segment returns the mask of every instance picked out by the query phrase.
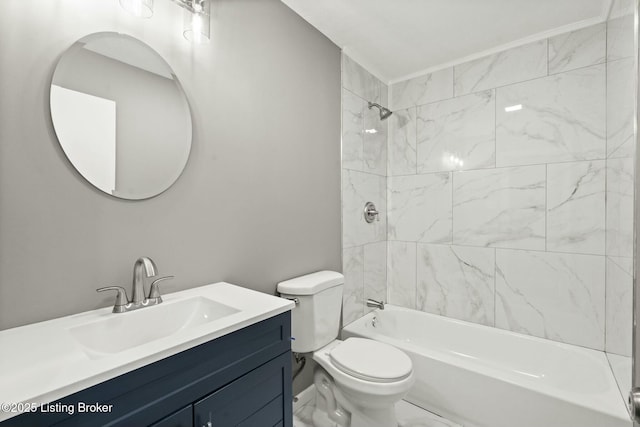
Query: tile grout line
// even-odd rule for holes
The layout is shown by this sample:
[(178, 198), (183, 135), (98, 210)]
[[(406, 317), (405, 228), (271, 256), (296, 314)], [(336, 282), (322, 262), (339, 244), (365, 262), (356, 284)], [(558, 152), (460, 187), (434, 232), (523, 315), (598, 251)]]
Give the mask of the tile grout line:
[(361, 111), (361, 115), (359, 123), (360, 143), (360, 157), (359, 161), (361, 170), (365, 173), (365, 168), (366, 164), (365, 159), (365, 132), (364, 134), (365, 126), (365, 117), (366, 113), (365, 106), (366, 100), (362, 99), (360, 103)]
[[(385, 179), (384, 186), (385, 208), (385, 219), (384, 236), (385, 248), (384, 252), (385, 256), (384, 261), (384, 271), (385, 275), (384, 282), (384, 301), (388, 303), (390, 299), (389, 270), (389, 263), (390, 259), (389, 250), (389, 221), (390, 197), (389, 186), (390, 164), (390, 143), (392, 128), (392, 119), (386, 122), (386, 134), (385, 149), (386, 153), (385, 166)], [(386, 85), (386, 103), (388, 107), (391, 102), (391, 85)]]
[(361, 287), (362, 294), (361, 309), (361, 317), (365, 315), (365, 283), (364, 285), (365, 279), (365, 267), (366, 263), (365, 254), (365, 248), (366, 244), (361, 245), (362, 253), (362, 265), (361, 276), (362, 280)]
[(550, 60), (550, 56), (549, 52), (550, 46), (550, 38), (546, 38), (546, 62), (547, 74), (545, 75), (549, 76), (550, 74), (550, 63), (549, 65)]
[[(450, 248), (454, 242), (454, 171), (450, 171), (451, 189), (450, 193), (451, 199), (451, 218), (450, 239)], [(455, 99), (455, 86), (456, 78), (455, 73), (456, 67), (454, 66), (451, 68), (453, 69), (452, 88), (452, 93)], [(494, 121), (494, 137), (495, 135), (495, 119)], [(495, 103), (495, 98), (494, 101)]]
[(545, 252), (548, 252), (548, 204), (548, 189), (549, 185), (548, 174), (548, 164), (546, 164), (545, 167), (545, 208), (544, 206), (545, 212), (545, 224), (544, 228), (545, 238)]
[[(491, 250), (489, 249), (502, 250), (517, 251), (539, 253), (544, 253), (562, 255), (572, 255), (588, 257), (601, 257), (606, 258), (610, 257), (631, 260), (633, 257), (615, 256), (611, 256), (604, 254), (600, 254), (576, 252), (548, 251), (541, 249), (531, 249), (500, 246), (491, 246), (473, 245), (461, 243), (441, 242), (418, 241), (412, 240), (406, 240), (394, 239), (389, 242), (412, 243), (425, 245), (442, 246), (451, 246), (469, 248)], [(357, 246), (345, 247), (345, 249), (357, 247)]]
[(415, 119), (414, 121), (415, 125), (414, 128), (415, 140), (414, 138), (416, 148), (415, 151), (416, 155), (415, 164), (415, 175), (419, 174), (418, 173), (418, 162), (419, 157), (418, 152), (419, 148), (418, 133), (418, 106), (415, 106), (411, 108), (415, 109), (414, 110), (414, 115)]
[[(419, 107), (425, 105), (429, 105), (460, 98), (469, 95), (473, 95), (495, 89), (500, 89), (520, 84), (555, 76), (562, 74), (571, 73), (575, 71), (583, 70), (587, 68), (600, 66), (611, 61), (604, 60), (604, 61), (573, 68), (555, 73), (549, 73), (548, 54), (548, 43), (547, 46), (547, 60), (546, 73), (538, 76), (512, 82), (489, 87), (459, 94), (455, 94), (455, 68), (454, 71), (454, 89), (453, 96), (451, 97), (439, 99), (427, 102), (423, 104), (415, 105)], [(633, 58), (633, 55), (630, 56), (614, 60), (617, 61), (624, 59)], [(406, 81), (413, 79), (403, 80), (403, 82)], [(407, 108), (398, 108), (402, 110)]]
[(451, 188), (450, 194), (451, 198), (451, 219), (450, 238), (450, 242), (449, 244), (453, 245), (454, 241), (454, 171), (450, 172)]
[[(609, 156), (609, 122), (608, 124), (609, 115), (608, 102), (610, 93), (609, 82), (609, 64), (613, 61), (609, 61), (609, 21), (607, 21), (605, 27), (605, 136), (605, 204), (604, 215), (605, 247), (604, 251), (605, 257), (604, 297), (604, 345), (603, 347), (605, 352), (607, 350), (608, 334), (607, 335), (608, 324), (607, 320), (608, 316), (607, 303), (607, 297), (609, 285), (607, 277), (608, 277), (609, 268), (607, 260), (608, 258), (608, 247), (609, 229), (608, 225), (609, 215), (609, 205), (610, 201), (609, 192), (609, 162), (611, 159)], [(621, 60), (626, 58), (618, 58)]]
[(497, 114), (498, 96), (498, 90), (497, 88), (493, 90), (494, 92), (494, 136), (493, 134), (494, 140), (494, 169), (497, 168), (497, 163), (498, 165), (497, 159), (498, 155), (497, 144), (497, 118), (498, 112)]
[(603, 314), (604, 312), (603, 325), (603, 351), (607, 351), (607, 328), (608, 324), (607, 319), (607, 277), (609, 268), (608, 267), (607, 257), (605, 255), (604, 260), (604, 307)]
[[(605, 61), (587, 65), (551, 74), (544, 74), (534, 77), (489, 87), (483, 89), (461, 94), (456, 94), (452, 97), (440, 99), (417, 105), (418, 107), (430, 105), (461, 98), (465, 96), (474, 95), (496, 89), (501, 89), (520, 84), (557, 76), (582, 70), (589, 68), (593, 68), (604, 65), (607, 61)], [(633, 58), (633, 56), (616, 59), (619, 60)]]
[[(607, 218), (609, 198), (608, 195), (608, 159), (604, 159), (604, 196), (605, 200), (604, 213), (604, 251), (605, 256), (604, 265), (604, 293), (603, 340), (603, 350), (606, 351), (607, 347), (607, 329), (608, 325), (607, 318), (607, 298), (608, 282), (607, 277), (608, 273), (607, 250), (608, 226)], [(605, 106), (604, 110), (605, 114), (605, 130), (604, 134), (605, 142), (605, 158), (608, 157), (609, 144), (608, 129), (608, 118), (609, 80), (608, 45), (608, 23), (605, 27)], [(606, 361), (609, 361), (608, 356)]]
[(497, 250), (498, 249), (494, 248), (494, 278), (493, 276), (494, 282), (494, 312), (493, 327), (496, 327), (497, 323), (497, 275), (498, 265), (497, 254)]
[(417, 310), (421, 310), (421, 309), (418, 305), (418, 244), (419, 243), (415, 242), (415, 254), (414, 261), (415, 259), (414, 276), (415, 280), (414, 293), (414, 301), (415, 309)]
[(456, 66), (452, 66), (451, 69), (452, 67), (452, 98), (449, 99), (451, 99), (456, 98), (455, 88), (456, 76)]
[[(498, 114), (497, 110), (498, 106), (498, 88), (495, 88), (494, 91), (494, 169), (497, 168), (498, 162), (497, 137), (497, 118)], [(494, 300), (493, 327), (496, 327), (497, 323), (497, 288), (496, 284), (497, 268), (497, 251), (494, 247), (494, 275), (493, 279), (494, 285), (493, 294)]]
[[(419, 105), (427, 105), (461, 97), (467, 95), (482, 92), (487, 90), (501, 88), (531, 81), (543, 78), (557, 75), (596, 66), (601, 65), (607, 62), (614, 62), (608, 60), (608, 45), (607, 41), (608, 25), (605, 25), (605, 57), (603, 61), (598, 62), (561, 71), (554, 73), (550, 73), (550, 56), (549, 52), (550, 46), (550, 38), (540, 39), (546, 41), (546, 74), (539, 76), (487, 88), (462, 94), (455, 94), (455, 75), (456, 67), (474, 61), (469, 61), (446, 68), (452, 68), (453, 88), (453, 96), (435, 100)], [(432, 72), (399, 81), (393, 84), (404, 83), (430, 75), (443, 70), (437, 70)], [(479, 58), (481, 59), (507, 52), (512, 49), (507, 49), (496, 53)], [(633, 58), (633, 54), (628, 57), (616, 58), (614, 61), (631, 58)], [(584, 29), (584, 28), (568, 32), (562, 34), (567, 34)], [(603, 22), (602, 24), (607, 24), (607, 22)], [(410, 107), (400, 108), (403, 109)]]
[[(511, 169), (538, 166), (555, 165), (583, 163), (599, 161), (616, 160), (614, 159), (625, 160), (632, 159), (634, 156), (624, 156), (620, 157), (600, 157), (585, 159), (580, 159), (534, 163), (521, 164), (502, 166), (468, 169), (444, 170), (421, 172), (415, 174), (411, 173), (407, 174), (401, 174), (393, 175), (393, 177), (404, 177), (416, 175), (424, 175), (443, 174), (451, 172), (463, 173), (468, 172), (474, 172), (489, 171), (505, 169)], [(382, 176), (370, 172), (366, 172), (348, 168), (344, 168), (344, 169), (368, 174), (378, 176)]]
[[(414, 256), (414, 285), (413, 289), (414, 299), (413, 304), (416, 310), (421, 310), (421, 307), (418, 306), (418, 245), (416, 241), (412, 246), (414, 246), (415, 255)], [(416, 151), (415, 172), (414, 176), (418, 176), (419, 150), (418, 132), (419, 108), (417, 105), (411, 108), (414, 108), (415, 118), (415, 135)]]

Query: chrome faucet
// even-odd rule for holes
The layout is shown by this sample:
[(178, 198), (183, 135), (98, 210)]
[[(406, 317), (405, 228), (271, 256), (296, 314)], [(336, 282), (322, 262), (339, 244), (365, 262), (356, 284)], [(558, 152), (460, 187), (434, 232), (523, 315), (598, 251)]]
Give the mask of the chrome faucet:
[(144, 286), (144, 279), (154, 277), (157, 273), (157, 268), (153, 260), (147, 257), (141, 257), (135, 262), (134, 269), (132, 289), (132, 300), (128, 299), (127, 294), (124, 288), (119, 286), (115, 286), (105, 287), (97, 289), (98, 292), (113, 290), (117, 291), (116, 300), (113, 309), (113, 313), (122, 313), (162, 303), (162, 298), (159, 291), (158, 283), (165, 280), (171, 279), (175, 276), (168, 276), (159, 278), (152, 282), (150, 288), (148, 297), (145, 297)]
[(386, 304), (382, 301), (379, 301), (371, 299), (367, 299), (366, 304), (369, 307), (373, 307), (381, 309), (379, 310), (384, 310), (384, 305)]
[(157, 268), (154, 262), (149, 257), (141, 257), (135, 262), (133, 275), (132, 298), (131, 302), (138, 305), (143, 303), (145, 299), (144, 286), (144, 277), (150, 278), (155, 276)]

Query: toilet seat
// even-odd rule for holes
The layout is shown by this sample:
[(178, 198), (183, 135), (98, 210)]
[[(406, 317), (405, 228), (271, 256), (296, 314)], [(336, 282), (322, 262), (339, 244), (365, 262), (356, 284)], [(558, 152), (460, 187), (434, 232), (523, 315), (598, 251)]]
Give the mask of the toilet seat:
[(394, 405), (406, 395), (415, 381), (411, 359), (401, 351), (390, 345), (367, 339), (351, 337), (344, 341), (336, 340), (313, 353), (313, 360), (317, 362), (315, 379), (321, 379), (323, 371), (328, 377), (328, 381), (314, 381), (318, 390), (329, 387), (337, 404), (349, 413), (351, 427), (382, 427), (397, 426)]
[(329, 355), (330, 362), (340, 371), (351, 376), (365, 381), (377, 383), (389, 383), (401, 381), (409, 377), (412, 373), (412, 361), (405, 353), (390, 345), (369, 339), (350, 337), (330, 350)]

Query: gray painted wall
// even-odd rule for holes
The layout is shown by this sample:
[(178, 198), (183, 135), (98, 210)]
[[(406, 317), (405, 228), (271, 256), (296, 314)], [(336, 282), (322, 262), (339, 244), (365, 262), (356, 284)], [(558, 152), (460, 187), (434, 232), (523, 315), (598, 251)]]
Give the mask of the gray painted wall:
[[(162, 275), (175, 274), (177, 279), (164, 285), (164, 293), (224, 280), (272, 294), (278, 281), (320, 269), (340, 269), (340, 49), (277, 0), (221, 0), (215, 2), (210, 45), (194, 47), (181, 37), (182, 11), (168, 1), (156, 1), (154, 18), (142, 21), (124, 13), (116, 0), (77, 0), (50, 2), (35, 0), (2, 0), (0, 8), (0, 330), (113, 304), (113, 296), (95, 293), (97, 287), (111, 285), (130, 287), (133, 263), (141, 254), (154, 258)], [(53, 133), (48, 104), (49, 83), (56, 61), (65, 49), (84, 35), (100, 31), (118, 31), (133, 35), (156, 49), (171, 65), (183, 84), (193, 110), (194, 143), (187, 168), (176, 184), (165, 193), (149, 201), (133, 202), (115, 199), (91, 187), (68, 163)]]

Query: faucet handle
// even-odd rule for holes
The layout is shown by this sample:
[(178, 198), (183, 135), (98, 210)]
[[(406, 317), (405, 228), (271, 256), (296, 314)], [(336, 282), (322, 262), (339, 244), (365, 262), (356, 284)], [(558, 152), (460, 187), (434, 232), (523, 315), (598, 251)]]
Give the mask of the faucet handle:
[(96, 289), (97, 292), (102, 292), (106, 291), (113, 290), (117, 291), (116, 299), (113, 310), (114, 313), (121, 312), (124, 306), (128, 303), (128, 299), (126, 291), (123, 287), (115, 286), (111, 286), (107, 287), (104, 287)]
[(159, 290), (159, 282), (161, 282), (167, 280), (173, 279), (175, 276), (167, 276), (156, 279), (152, 282), (150, 288), (149, 295), (148, 299), (153, 300), (151, 299), (155, 299), (157, 303), (163, 302), (162, 301), (161, 296)]

